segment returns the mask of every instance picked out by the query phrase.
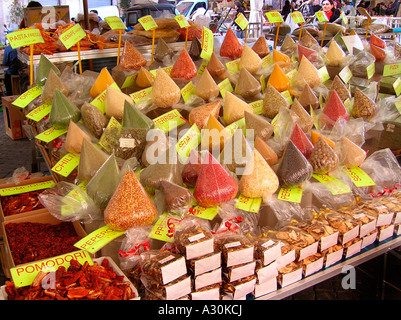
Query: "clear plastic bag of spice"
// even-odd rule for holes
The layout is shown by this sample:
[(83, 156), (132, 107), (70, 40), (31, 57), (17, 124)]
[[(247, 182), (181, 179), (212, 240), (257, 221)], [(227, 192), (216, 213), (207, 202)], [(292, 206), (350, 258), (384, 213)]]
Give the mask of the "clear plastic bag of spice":
[(99, 139), (103, 133), (103, 129), (107, 126), (108, 122), (108, 121), (105, 115), (96, 107), (86, 102), (82, 105), (81, 110), (81, 115), (83, 122), (85, 126), (95, 137)]
[(165, 205), (165, 210), (169, 212), (177, 214), (181, 216), (187, 213), (189, 209), (192, 205), (194, 199), (192, 193), (188, 189), (184, 187), (171, 182), (162, 180), (160, 183), (160, 195)]
[(146, 138), (147, 130), (142, 128), (128, 128), (122, 127), (120, 133), (116, 138), (115, 143), (111, 147), (111, 152), (114, 152), (116, 156), (125, 160), (134, 157), (140, 159), (145, 148), (146, 144)]

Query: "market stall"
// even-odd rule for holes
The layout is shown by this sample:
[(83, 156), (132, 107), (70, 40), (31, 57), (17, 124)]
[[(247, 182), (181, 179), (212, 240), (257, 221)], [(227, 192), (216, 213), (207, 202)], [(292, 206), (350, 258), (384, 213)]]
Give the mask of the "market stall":
[[(305, 28), (298, 40), (287, 35), (276, 49), (263, 37), (240, 42), (230, 28), (223, 37), (214, 37), (210, 29), (178, 24), (179, 19), (168, 18), (148, 19), (134, 27), (135, 35), (152, 39), (152, 45), (138, 46), (127, 40), (123, 42), (119, 63), (110, 70), (80, 72), (70, 66), (59, 71), (55, 62), (119, 54), (116, 48), (92, 48), (88, 51), (55, 53), (51, 55), (38, 54), (32, 59), (20, 51), (20, 59), (36, 65), (34, 82), (29, 90), (12, 101), (13, 106), (23, 110), (29, 132), (43, 155), (52, 175), (36, 180), (15, 181), (0, 186), (3, 240), (2, 260), (10, 280), (2, 289), (3, 299), (39, 298), (60, 299), (185, 299), (200, 300), (281, 299), (340, 273), (344, 265), (355, 266), (399, 246), (401, 229), (401, 168), (395, 156), (401, 148), (389, 142), (399, 140), (399, 96), (401, 92), (399, 44), (373, 35), (367, 40), (356, 34), (338, 33), (324, 46)], [(43, 279), (54, 276), (57, 284), (54, 290), (43, 290)], [(91, 282), (91, 273), (115, 279), (111, 288), (102, 285), (102, 276)], [(20, 234), (39, 247), (33, 252), (21, 245)], [(46, 240), (45, 245), (36, 239), (34, 229)]]

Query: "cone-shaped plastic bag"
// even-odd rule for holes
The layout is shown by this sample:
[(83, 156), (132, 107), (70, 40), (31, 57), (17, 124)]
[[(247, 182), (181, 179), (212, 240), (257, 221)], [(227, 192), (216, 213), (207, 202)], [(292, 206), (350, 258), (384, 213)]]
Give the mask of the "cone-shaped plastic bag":
[(339, 147), (338, 153), (340, 158), (340, 163), (348, 168), (353, 168), (361, 165), (366, 158), (366, 152), (352, 141), (345, 137), (342, 137), (339, 145), (335, 145)]
[(105, 112), (108, 117), (113, 117), (119, 120), (123, 119), (124, 110), (124, 106), (126, 101), (130, 103), (130, 104), (134, 104), (132, 98), (128, 95), (114, 88), (109, 86), (106, 90), (106, 99)]
[(310, 62), (314, 63), (314, 62), (318, 61), (319, 57), (319, 55), (317, 51), (303, 46), (302, 45), (298, 45), (298, 61), (300, 61), (304, 55)]
[(302, 129), (305, 133), (309, 132), (312, 128), (314, 124), (313, 119), (310, 115), (305, 109), (299, 102), (297, 98), (295, 98), (293, 103), (290, 108), (290, 110), (294, 111), (297, 115), (299, 117), (299, 121), (297, 121), (298, 124)]
[(300, 151), (304, 156), (307, 160), (313, 152), (314, 146), (312, 143), (298, 124), (296, 124), (290, 138), (290, 140)]
[(96, 107), (86, 102), (85, 102), (81, 108), (81, 112), (82, 120), (85, 126), (89, 131), (92, 134), (97, 138), (100, 138), (103, 132), (103, 130), (107, 125), (108, 121), (105, 115)]
[(194, 37), (191, 43), (191, 45), (188, 53), (192, 60), (195, 61), (199, 60), (200, 58), (201, 50), (202, 52), (201, 44), (198, 38), (196, 37)]
[(236, 181), (222, 165), (214, 158), (210, 152), (206, 151), (202, 151), (201, 158), (201, 170), (196, 182), (194, 192), (194, 196), (199, 205), (203, 207), (213, 207), (232, 200), (236, 197), (238, 190), (238, 186)]
[(50, 69), (49, 73), (48, 78), (43, 88), (43, 91), (41, 95), (42, 101), (49, 103), (51, 103), (54, 95), (55, 89), (57, 89), (66, 96), (68, 95), (68, 89), (64, 83), (62, 82), (60, 78), (53, 69)]
[(273, 119), (278, 113), (280, 109), (280, 107), (288, 108), (289, 107), (289, 103), (287, 99), (278, 91), (271, 85), (268, 85), (265, 92), (265, 96), (263, 102), (263, 106), (262, 111), (263, 115), (271, 119)]
[(253, 43), (252, 49), (258, 54), (260, 58), (264, 58), (266, 56), (270, 53), (270, 49), (264, 36), (260, 36), (254, 44)]
[(277, 91), (282, 92), (290, 89), (290, 82), (288, 78), (284, 73), (282, 69), (280, 68), (278, 64), (275, 64), (273, 71), (270, 76), (267, 84), (269, 85), (269, 84), (273, 86)]
[(345, 60), (346, 56), (346, 55), (342, 49), (334, 39), (330, 44), (328, 49), (326, 53), (327, 65), (330, 66), (337, 67), (342, 65)]
[(322, 83), (322, 77), (319, 72), (316, 68), (308, 59), (304, 58), (302, 58), (300, 62), (297, 74), (295, 78), (295, 84), (298, 86), (302, 87), (306, 84), (308, 84), (311, 88), (315, 88), (316, 87)]
[(384, 60), (385, 60), (386, 56), (386, 51), (383, 49), (375, 45), (371, 44), (370, 45), (370, 53), (375, 57), (376, 61), (376, 62), (380, 62)]
[(330, 95), (332, 91), (336, 91), (343, 103), (346, 99), (350, 99), (351, 97), (351, 95), (348, 89), (338, 75), (336, 75), (333, 80), (332, 85), (331, 83), (330, 89), (328, 95)]
[(310, 179), (313, 173), (313, 169), (311, 165), (305, 157), (290, 139), (287, 145), (285, 150), (281, 161), (276, 173), (279, 178), (280, 184), (285, 187), (290, 186), (298, 185)]
[(157, 106), (161, 108), (166, 108), (173, 107), (177, 103), (178, 103), (181, 97), (181, 93), (180, 89), (177, 85), (163, 69), (158, 69), (156, 73), (156, 77), (153, 86), (152, 95), (153, 103)]
[(310, 111), (310, 108), (317, 109), (319, 106), (319, 99), (308, 84), (305, 84), (301, 93), (298, 99), (299, 103), (308, 111)]
[(238, 81), (235, 87), (235, 93), (241, 95), (244, 99), (249, 99), (260, 93), (262, 89), (260, 82), (245, 68), (241, 68)]
[(223, 110), (223, 118), (227, 125), (228, 125), (234, 122), (243, 118), (244, 116), (244, 112), (247, 111), (253, 113), (253, 108), (248, 104), (244, 101), (233, 94), (231, 92), (227, 91), (225, 95)]
[(183, 181), (188, 187), (194, 187), (197, 179), (201, 170), (201, 159), (197, 151), (193, 149), (193, 150), (190, 151), (190, 154), (186, 163), (183, 168), (181, 173)]
[(225, 36), (220, 49), (220, 56), (230, 58), (228, 59), (234, 60), (240, 58), (242, 54), (243, 48), (243, 47), (236, 36), (233, 31), (229, 28)]
[(124, 104), (124, 111), (123, 115), (122, 122), (123, 127), (128, 128), (133, 128), (152, 129), (155, 127), (154, 122), (148, 117), (144, 114), (135, 106), (127, 101), (125, 101)]
[(94, 98), (96, 97), (104, 91), (110, 85), (114, 82), (114, 80), (109, 72), (105, 66), (100, 72), (95, 82), (90, 90), (90, 95)]
[(335, 142), (330, 139), (324, 136), (313, 130), (311, 132), (311, 140), (313, 145), (315, 146), (317, 142), (320, 137), (324, 137), (322, 138), (329, 144), (330, 148), (331, 146), (334, 150), (335, 146)]
[(88, 194), (94, 201), (97, 206), (102, 209), (105, 209), (110, 199), (114, 193), (120, 181), (120, 171), (115, 156), (111, 154), (89, 182), (86, 187), (86, 190)]
[(214, 52), (213, 52), (209, 61), (206, 67), (212, 77), (217, 77), (221, 79), (223, 79), (226, 73), (226, 68), (223, 63), (222, 63)]
[(68, 128), (70, 121), (77, 122), (81, 119), (81, 112), (75, 105), (70, 102), (66, 96), (61, 93), (58, 89), (56, 89), (54, 95), (52, 103), (52, 107), (50, 112), (49, 119), (50, 123), (57, 129), (61, 129)]
[(273, 62), (277, 63), (281, 66), (284, 66), (292, 62), (289, 56), (275, 49), (273, 49)]
[(187, 213), (193, 202), (193, 196), (191, 192), (186, 188), (170, 182), (166, 181), (161, 181), (160, 184), (162, 193), (166, 207), (166, 211), (178, 214), (183, 214)]
[(260, 153), (264, 160), (271, 166), (272, 166), (277, 163), (278, 159), (278, 157), (275, 151), (265, 142), (259, 137), (256, 137), (254, 146), (256, 150)]
[(240, 60), (240, 68), (245, 68), (252, 74), (256, 74), (258, 70), (262, 67), (262, 61), (258, 54), (254, 51), (247, 45), (244, 45), (244, 46)]
[(196, 84), (194, 89), (194, 93), (198, 96), (207, 101), (211, 100), (215, 98), (219, 95), (219, 88), (207, 69), (206, 68), (200, 77), (199, 80)]
[(239, 190), (241, 194), (247, 197), (253, 198), (260, 197), (266, 198), (274, 193), (278, 189), (279, 185), (279, 181), (277, 176), (275, 173), (263, 158), (257, 150), (254, 150), (252, 156), (250, 160), (246, 166), (243, 174), (239, 182)]
[(91, 137), (85, 132), (76, 124), (72, 121), (71, 120), (68, 129), (65, 143), (64, 148), (65, 146), (66, 151), (70, 152), (74, 154), (80, 154), (82, 146), (83, 140), (87, 139), (85, 140), (91, 141)]
[(333, 127), (338, 120), (342, 120), (347, 121), (349, 120), (349, 114), (347, 109), (342, 101), (336, 91), (333, 91), (330, 95), (328, 99), (320, 117), (320, 123), (329, 127), (329, 128)]
[(202, 149), (206, 149), (211, 150), (216, 149), (223, 150), (225, 142), (231, 138), (230, 132), (224, 128), (224, 127), (214, 116), (210, 115), (207, 122), (202, 131), (201, 144)]
[(174, 52), (167, 44), (163, 38), (159, 38), (154, 52), (154, 58), (156, 61), (163, 62), (163, 59), (166, 57), (172, 58), (174, 54)]
[(40, 57), (39, 63), (35, 71), (35, 84), (40, 87), (43, 87), (49, 75), (50, 70), (53, 70), (56, 74), (56, 75), (60, 76), (61, 74), (60, 70), (43, 54), (41, 54)]
[(320, 45), (316, 39), (312, 36), (310, 32), (304, 29), (302, 33), (301, 38), (299, 44), (309, 48), (313, 48), (320, 47)]
[(290, 52), (292, 53), (293, 52), (296, 50), (297, 46), (296, 42), (293, 40), (289, 34), (287, 34), (284, 39), (283, 43), (280, 49), (281, 51), (285, 53)]
[(197, 69), (193, 61), (184, 47), (181, 52), (174, 64), (171, 70), (170, 74), (171, 78), (176, 79), (182, 79), (189, 80), (197, 76)]
[(314, 172), (322, 174), (325, 174), (334, 170), (338, 167), (339, 163), (339, 159), (337, 154), (329, 145), (322, 136), (320, 136), (310, 157), (309, 160), (313, 168)]
[(358, 118), (362, 118), (366, 120), (370, 120), (376, 113), (376, 105), (374, 101), (373, 101), (365, 94), (358, 88), (355, 88), (354, 100), (352, 113), (353, 117)]
[(270, 138), (273, 133), (274, 129), (271, 123), (270, 124), (267, 120), (260, 116), (255, 114), (248, 111), (245, 111), (245, 119), (246, 129), (253, 129), (254, 131), (254, 135), (255, 137), (259, 137), (263, 140), (268, 140), (266, 139)]
[(121, 67), (126, 70), (137, 70), (141, 68), (142, 67), (146, 66), (147, 62), (145, 57), (128, 41), (125, 41), (123, 51), (121, 56), (120, 63)]
[(147, 88), (152, 86), (154, 82), (155, 79), (153, 75), (146, 69), (142, 67), (139, 71), (136, 78), (136, 84), (141, 88)]
[(104, 212), (104, 222), (113, 229), (124, 231), (136, 227), (151, 225), (157, 217), (157, 210), (149, 196), (139, 182), (135, 174), (132, 170), (128, 170), (122, 178), (108, 204)]
[(88, 140), (84, 139), (82, 143), (82, 147), (81, 150), (79, 163), (78, 168), (78, 177), (80, 181), (84, 181), (89, 182), (95, 174), (105, 162), (108, 159), (109, 155), (107, 154)]
[(210, 115), (211, 115), (217, 119), (218, 118), (221, 106), (221, 100), (216, 100), (194, 108), (190, 111), (188, 120), (189, 120), (190, 125), (196, 124), (199, 130), (202, 130), (206, 124), (208, 120)]
[(149, 129), (139, 128), (129, 128), (123, 127), (120, 132), (121, 133), (115, 137), (117, 138), (116, 143), (111, 146), (111, 151), (115, 153), (116, 157), (126, 160), (133, 157), (137, 159), (141, 159), (143, 153), (146, 145), (146, 136)]
[(162, 155), (166, 152), (169, 147), (169, 143), (168, 139), (162, 130), (158, 129), (152, 129), (155, 134), (153, 138), (149, 138), (149, 141), (146, 142), (145, 148), (142, 154), (141, 160), (144, 165), (148, 166), (152, 163), (157, 162), (158, 157)]

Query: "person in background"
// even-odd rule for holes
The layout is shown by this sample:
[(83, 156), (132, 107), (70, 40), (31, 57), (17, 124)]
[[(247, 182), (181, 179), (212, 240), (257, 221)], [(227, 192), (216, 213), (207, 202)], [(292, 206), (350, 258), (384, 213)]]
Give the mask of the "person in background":
[(319, 4), (319, 0), (314, 0), (313, 3), (313, 7), (312, 5), (313, 11), (314, 13), (321, 10), (322, 8), (323, 7)]
[(245, 13), (243, 9), (240, 1), (236, 1), (235, 4), (236, 14), (234, 18), (233, 19), (232, 26), (237, 37), (238, 38), (244, 38), (245, 36), (245, 30), (242, 30), (235, 21), (241, 12), (245, 17)]
[(333, 22), (339, 18), (341, 13), (339, 9), (335, 9), (333, 0), (323, 0), (322, 5), (322, 9), (326, 16), (329, 20), (329, 22)]
[(4, 50), (4, 54), (2, 63), (3, 65), (8, 67), (5, 73), (5, 81), (6, 95), (9, 96), (13, 95), (12, 90), (12, 85), (11, 76), (14, 75), (18, 75), (19, 73), (19, 69), (21, 68), (21, 64), (18, 58), (16, 49), (12, 49), (11, 45), (7, 45)]
[[(31, 1), (27, 4), (27, 8), (34, 8), (32, 7), (42, 8), (42, 7), (41, 3), (40, 3), (36, 1)], [(25, 28), (30, 26), (26, 26), (25, 23), (24, 19), (23, 18), (20, 24), (19, 29)]]
[(284, 20), (286, 20), (287, 16), (292, 12), (292, 8), (290, 4), (290, 2), (291, 1), (287, 0), (285, 2), (285, 4), (282, 9), (281, 14), (282, 15)]
[(299, 8), (299, 11), (302, 13), (303, 17), (309, 17), (313, 15), (314, 15), (313, 9), (312, 6), (312, 0), (303, 0), (303, 1)]
[(384, 15), (390, 16), (391, 15), (395, 16), (397, 13), (399, 5), (399, 0), (397, 0), (393, 2), (389, 4), (390, 5), (386, 7), (383, 3), (381, 6), (381, 13)]
[(102, 19), (98, 14), (98, 11), (96, 10), (91, 10), (90, 13), (93, 13), (97, 15), (100, 22)]

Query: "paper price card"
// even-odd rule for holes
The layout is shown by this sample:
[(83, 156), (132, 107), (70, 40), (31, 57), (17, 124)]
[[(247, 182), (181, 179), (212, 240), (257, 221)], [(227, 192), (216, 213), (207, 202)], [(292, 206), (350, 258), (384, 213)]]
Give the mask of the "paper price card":
[(352, 73), (348, 66), (345, 67), (341, 70), (339, 74), (340, 78), (345, 82), (343, 83), (348, 83), (352, 76)]
[(52, 103), (44, 103), (27, 114), (26, 117), (32, 120), (37, 122), (41, 120), (50, 113), (52, 105), (50, 104)]
[(73, 46), (78, 42), (83, 39), (86, 35), (85, 31), (84, 31), (80, 25), (81, 24), (75, 24), (74, 26), (66, 29), (59, 37), (60, 40), (66, 48), (67, 50)]
[(192, 81), (191, 81), (181, 89), (181, 94), (183, 98), (184, 102), (187, 102), (188, 98), (193, 94), (194, 94), (194, 87)]
[(366, 68), (367, 74), (368, 79), (371, 79), (375, 72), (375, 62), (372, 63)]
[(384, 65), (383, 72), (383, 77), (390, 76), (394, 75), (401, 74), (401, 63), (395, 63), (397, 64), (392, 64)]
[(240, 194), (238, 198), (238, 200), (235, 205), (235, 208), (245, 211), (249, 212), (258, 213), (261, 205), (262, 199), (261, 197), (255, 198), (251, 198), (244, 196)]
[(42, 88), (36, 86), (28, 90), (22, 94), (15, 100), (11, 103), (15, 106), (22, 108), (24, 108), (31, 102), (35, 99), (42, 94)]
[(274, 63), (273, 62), (272, 56), (273, 55), (269, 54), (263, 58), (262, 59), (262, 68), (266, 68), (270, 66), (270, 65)]
[(326, 66), (323, 67), (319, 69), (318, 70), (318, 71), (322, 77), (322, 81), (323, 83), (330, 79), (330, 75), (329, 74)]
[(237, 59), (226, 63), (226, 67), (229, 72), (233, 74), (236, 74), (240, 72), (240, 59)]
[(329, 176), (326, 174), (318, 174), (314, 173), (312, 176), (317, 180), (325, 185), (328, 190), (334, 195), (349, 193), (351, 193), (351, 191), (343, 182), (336, 178)]
[(209, 61), (214, 49), (214, 38), (213, 33), (209, 28), (205, 27), (203, 27), (203, 38), (202, 45), (201, 58), (206, 60)]
[(197, 73), (198, 75), (202, 75), (204, 71), (207, 67), (208, 62), (206, 61), (204, 61), (200, 66)]
[[(174, 66), (167, 66), (169, 67), (160, 68), (162, 69), (170, 76), (171, 71), (173, 67)], [(159, 69), (152, 69), (154, 70), (150, 70), (150, 73), (155, 77), (156, 77), (157, 71)]]
[(231, 84), (228, 78), (226, 78), (226, 79), (219, 83), (218, 85), (220, 93), (224, 100), (225, 96), (225, 93), (226, 91), (233, 92), (233, 89)]
[(294, 102), (293, 101), (290, 93), (289, 90), (287, 90), (280, 93), (286, 98), (290, 105)]
[(176, 147), (178, 155), (180, 156), (184, 163), (186, 162), (189, 156), (191, 150), (195, 149), (200, 143), (201, 141), (201, 133), (196, 124), (194, 124), (183, 136), (177, 143)]
[(347, 26), (348, 23), (348, 19), (343, 11), (342, 13), (341, 11), (340, 15), (342, 19)]
[(398, 96), (399, 96), (401, 92), (401, 78), (399, 78), (393, 83), (393, 87), (397, 97)]
[(319, 22), (327, 22), (329, 21), (326, 15), (323, 11), (317, 11), (319, 12), (315, 12), (315, 15)]
[(255, 101), (249, 104), (253, 108), (254, 114), (258, 114), (258, 115), (262, 114), (263, 106), (263, 100), (259, 100)]
[(184, 15), (177, 15), (173, 18), (176, 20), (180, 27), (181, 28), (189, 27), (190, 25)]
[(401, 100), (399, 100), (395, 102), (396, 109), (397, 109), (400, 114), (401, 114)]
[(48, 180), (48, 181), (39, 182), (26, 185), (19, 185), (11, 187), (0, 189), (0, 196), (6, 196), (19, 194), (34, 191), (51, 188), (55, 186), (56, 183), (52, 180)]
[[(62, 255), (52, 257), (48, 259), (36, 261), (31, 263), (24, 264), (10, 269), (11, 276), (14, 283), (16, 287), (22, 287), (31, 285), (33, 281), (39, 272), (47, 272), (56, 271), (59, 267), (64, 266), (67, 270), (72, 259), (79, 261), (78, 262), (83, 265), (86, 262), (93, 266), (93, 262), (88, 252), (82, 251), (75, 251)], [(50, 277), (55, 277), (55, 273), (51, 273), (43, 279), (41, 285), (48, 286), (56, 279)]]
[(235, 23), (243, 30), (245, 30), (247, 27), (249, 23), (245, 16), (241, 13), (240, 12), (238, 16), (235, 20)]
[(121, 87), (123, 89), (131, 86), (134, 85), (137, 75), (138, 74), (135, 74), (127, 77), (126, 78), (124, 82)]
[(284, 21), (281, 15), (278, 11), (269, 11), (271, 12), (267, 12), (265, 15), (269, 22), (270, 23), (283, 23)]
[(189, 209), (189, 213), (203, 219), (209, 220), (213, 220), (215, 216), (216, 216), (218, 212), (218, 208), (217, 207), (213, 207), (207, 208), (197, 205), (195, 205)]
[(35, 138), (44, 142), (47, 143), (53, 140), (66, 133), (68, 129), (57, 129), (54, 127), (51, 128), (35, 136)]
[(347, 169), (349, 168), (344, 168), (343, 170), (353, 182), (357, 187), (361, 187), (372, 186), (376, 185), (375, 183), (368, 174), (366, 174), (363, 170), (358, 167), (353, 167), (355, 168)]
[(162, 213), (159, 218), (154, 225), (149, 235), (149, 237), (155, 239), (167, 242), (173, 242), (174, 238), (174, 234), (175, 226), (179, 221), (176, 216), (166, 212)]
[(56, 164), (51, 170), (56, 173), (64, 177), (68, 177), (71, 172), (79, 165), (80, 156), (71, 153), (67, 153), (63, 158), (59, 160)]
[(112, 17), (106, 17), (105, 20), (108, 24), (112, 30), (125, 30), (126, 28), (125, 24), (123, 22), (120, 17), (114, 16), (110, 16)]
[(301, 24), (301, 23), (305, 23), (304, 17), (303, 17), (302, 13), (298, 11), (293, 11), (295, 12), (290, 13), (291, 18), (293, 19), (294, 23)]
[(173, 129), (182, 125), (186, 123), (186, 121), (178, 111), (178, 110), (174, 109), (174, 110), (162, 115), (152, 121), (154, 122), (156, 127), (160, 129), (164, 132), (166, 133)]
[(302, 189), (300, 186), (294, 186), (296, 187), (281, 188), (278, 194), (277, 199), (290, 202), (299, 203), (301, 202), (303, 190)]
[(148, 97), (150, 97), (152, 93), (153, 87), (149, 87), (149, 88), (144, 89), (131, 94), (130, 95), (130, 96), (136, 104), (139, 104), (140, 102)]
[(157, 28), (158, 26), (157, 24), (151, 15), (147, 15), (147, 16), (142, 17), (138, 19), (138, 20), (142, 26), (145, 30), (146, 31)]
[(27, 29), (23, 29), (17, 30), (11, 33), (6, 35), (6, 37), (10, 44), (13, 49), (19, 48), (19, 47), (32, 45), (38, 43), (44, 43), (44, 40), (39, 29), (29, 28), (25, 28)]
[(112, 229), (107, 225), (94, 231), (81, 240), (74, 244), (74, 246), (82, 250), (84, 250), (92, 254), (96, 253), (96, 252), (102, 248), (110, 242), (125, 233), (125, 231), (119, 231)]

